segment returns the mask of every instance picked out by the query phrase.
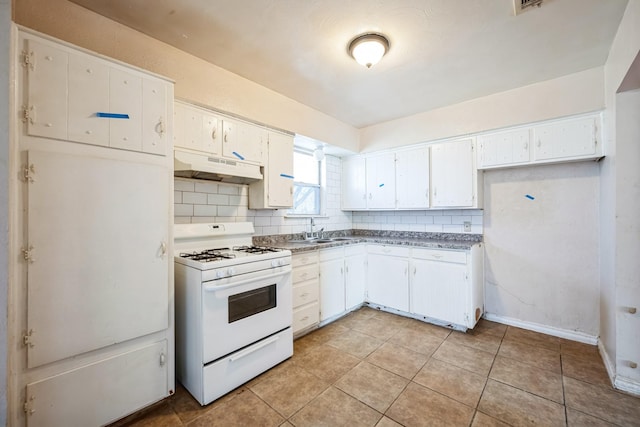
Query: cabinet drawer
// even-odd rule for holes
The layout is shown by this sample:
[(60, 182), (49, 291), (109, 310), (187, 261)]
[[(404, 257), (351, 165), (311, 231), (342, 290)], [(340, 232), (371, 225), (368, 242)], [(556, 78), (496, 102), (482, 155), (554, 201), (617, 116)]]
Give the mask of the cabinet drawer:
[(304, 283), (293, 287), (293, 307), (295, 308), (318, 300), (319, 289), (319, 285), (318, 280), (310, 280)]
[(427, 249), (413, 249), (412, 253), (412, 257), (418, 259), (431, 260), (443, 262), (447, 262), (465, 264), (467, 263), (467, 251), (453, 250)]
[(301, 330), (318, 323), (319, 321), (319, 308), (318, 303), (314, 303), (309, 305), (298, 308), (293, 311), (293, 324), (292, 328), (294, 333)]
[(298, 254), (292, 256), (292, 265), (294, 268), (300, 266), (306, 265), (313, 264), (318, 262), (318, 251), (311, 251), (306, 253)]
[(373, 254), (388, 255), (393, 256), (408, 257), (410, 253), (410, 248), (406, 247), (386, 245), (369, 245), (367, 248), (367, 252)]
[(366, 246), (362, 244), (359, 244), (355, 245), (348, 245), (344, 247), (345, 255), (346, 256), (350, 256), (364, 254), (366, 253)]
[(344, 249), (343, 247), (340, 247), (336, 248), (324, 249), (320, 250), (319, 256), (320, 262), (337, 259), (345, 257), (344, 256)]
[(294, 268), (292, 274), (292, 283), (297, 283), (313, 279), (318, 277), (319, 273), (319, 268), (317, 264), (307, 265), (308, 266), (296, 267)]

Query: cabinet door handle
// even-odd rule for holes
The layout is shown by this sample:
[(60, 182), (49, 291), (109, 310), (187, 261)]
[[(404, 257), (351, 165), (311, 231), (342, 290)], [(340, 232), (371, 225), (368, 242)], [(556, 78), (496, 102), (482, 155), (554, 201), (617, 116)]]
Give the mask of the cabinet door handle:
[(525, 142), (524, 147), (525, 150), (528, 149), (528, 143), (526, 143)]
[(369, 198), (371, 201), (372, 197), (372, 193), (369, 193)]
[(414, 276), (415, 276), (417, 272), (417, 269), (414, 265), (414, 269), (413, 272)]
[(349, 270), (347, 265), (345, 268), (346, 273), (348, 274)]
[(162, 117), (160, 117), (155, 129), (156, 131), (160, 136), (161, 137), (164, 135), (165, 131), (165, 125)]
[(310, 293), (306, 292), (302, 294), (301, 295), (302, 298), (306, 298), (309, 294)]
[(217, 128), (214, 126), (212, 130), (212, 132), (211, 136), (214, 141), (216, 138)]
[(408, 275), (408, 267), (405, 267), (404, 273), (406, 277), (407, 273)]
[(541, 147), (541, 140), (539, 139), (538, 138), (537, 147)]
[(229, 133), (225, 132), (223, 138), (223, 140), (225, 143), (228, 142), (228, 134)]
[(309, 319), (309, 316), (306, 316), (302, 318), (301, 321), (303, 322)]
[(443, 256), (439, 254), (433, 254), (432, 257), (438, 259), (442, 258)]
[(344, 274), (344, 270), (341, 266), (341, 275)]

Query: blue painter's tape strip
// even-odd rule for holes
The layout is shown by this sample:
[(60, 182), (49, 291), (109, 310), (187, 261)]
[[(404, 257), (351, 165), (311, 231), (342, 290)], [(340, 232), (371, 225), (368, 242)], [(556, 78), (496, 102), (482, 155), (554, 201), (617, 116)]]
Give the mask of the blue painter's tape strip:
[(233, 153), (232, 151), (232, 154), (241, 160), (242, 160), (246, 159), (241, 155), (238, 153), (234, 151)]
[(290, 179), (294, 179), (294, 176), (282, 173), (281, 172), (280, 176), (286, 178)]
[(383, 183), (378, 185), (380, 186), (378, 187), (382, 187), (386, 184)]
[(130, 118), (128, 114), (109, 113), (103, 112), (97, 112), (96, 115), (97, 117), (106, 118), (126, 119)]
[(525, 197), (531, 200), (533, 200), (536, 198), (528, 194), (526, 195), (525, 196)]

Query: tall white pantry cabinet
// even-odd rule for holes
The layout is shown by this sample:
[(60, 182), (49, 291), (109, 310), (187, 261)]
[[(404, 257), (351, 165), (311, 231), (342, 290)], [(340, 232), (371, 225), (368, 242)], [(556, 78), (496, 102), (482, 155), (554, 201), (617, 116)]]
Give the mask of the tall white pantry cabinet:
[(173, 165), (172, 146), (173, 82), (22, 28), (14, 32), (14, 70), (16, 83), (12, 109), (15, 113), (14, 136), (11, 146), (11, 245), (12, 251), (9, 328), (10, 336), (9, 424), (32, 426), (96, 426), (110, 423), (174, 393), (174, 377), (172, 223)]

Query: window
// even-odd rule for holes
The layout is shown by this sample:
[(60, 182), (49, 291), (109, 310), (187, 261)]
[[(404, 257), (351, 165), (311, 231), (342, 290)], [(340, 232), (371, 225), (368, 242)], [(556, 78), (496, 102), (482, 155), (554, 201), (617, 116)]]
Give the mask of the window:
[(287, 212), (293, 215), (313, 216), (321, 214), (322, 168), (322, 162), (315, 159), (312, 153), (296, 150), (294, 153), (294, 193), (293, 208)]

